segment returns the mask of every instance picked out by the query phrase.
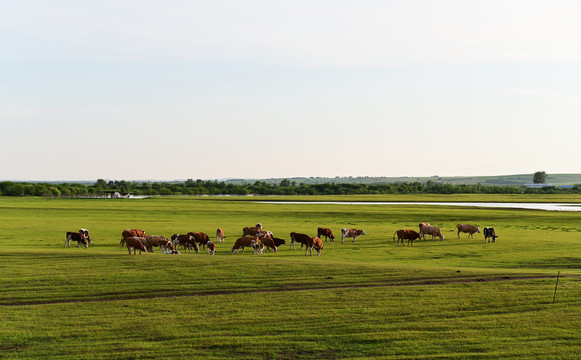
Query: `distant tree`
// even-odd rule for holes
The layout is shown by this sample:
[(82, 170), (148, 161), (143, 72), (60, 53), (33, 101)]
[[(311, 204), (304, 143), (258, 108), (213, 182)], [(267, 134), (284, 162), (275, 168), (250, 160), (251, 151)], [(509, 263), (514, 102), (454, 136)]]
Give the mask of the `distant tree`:
[(533, 179), (533, 183), (538, 184), (542, 184), (546, 183), (546, 181), (547, 175), (545, 171), (538, 171), (534, 173)]
[(286, 179), (285, 179), (280, 182), (280, 186), (290, 186), (291, 184), (290, 180)]

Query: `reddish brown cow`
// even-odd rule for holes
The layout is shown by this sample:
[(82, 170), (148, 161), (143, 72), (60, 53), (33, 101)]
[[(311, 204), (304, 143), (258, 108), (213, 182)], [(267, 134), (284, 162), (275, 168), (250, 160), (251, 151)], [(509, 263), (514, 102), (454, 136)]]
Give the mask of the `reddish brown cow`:
[(324, 235), (325, 237), (325, 241), (327, 241), (327, 238), (331, 239), (331, 241), (335, 242), (335, 237), (331, 229), (319, 227), (317, 230), (317, 237), (322, 238)]
[(322, 240), (318, 237), (311, 237), (306, 243), (305, 241), (306, 249), (305, 255), (306, 257), (308, 251), (309, 252), (312, 257), (312, 251), (313, 247), (317, 252), (317, 255), (320, 256), (323, 248), (323, 244)]
[(472, 237), (473, 240), (473, 234), (476, 233), (481, 233), (480, 228), (472, 225), (466, 224), (457, 224), (455, 228), (450, 231), (454, 231), (456, 228), (458, 231), (458, 238), (460, 238), (460, 234), (461, 232), (465, 233), (469, 233), (468, 238)]
[(361, 235), (366, 235), (365, 231), (363, 229), (357, 230), (358, 229), (353, 229), (343, 228), (342, 230), (341, 228), (342, 239), (342, 243), (344, 243), (344, 239), (347, 237), (352, 237), (353, 239), (353, 243), (355, 243), (355, 240)]
[(190, 235), (193, 237), (197, 244), (199, 244), (203, 246), (203, 248), (206, 248), (206, 244), (210, 241), (208, 235), (202, 232), (189, 232), (188, 235)]
[(76, 246), (79, 247), (82, 243), (88, 249), (88, 245), (87, 240), (84, 234), (79, 232), (67, 232), (66, 235), (65, 243), (64, 247), (69, 247), (70, 249), (70, 242), (73, 241), (77, 241), (78, 245)]
[(218, 228), (216, 232), (217, 240), (219, 242), (223, 242), (225, 239), (224, 229)]
[(395, 236), (397, 233), (398, 241), (398, 248), (400, 244), (400, 241), (402, 246), (404, 245), (404, 240), (408, 239), (408, 246), (413, 246), (413, 240), (418, 239), (422, 238), (421, 237), (419, 233), (413, 230), (399, 230), (394, 233), (394, 235), (393, 239), (395, 240)]
[(146, 234), (144, 230), (138, 229), (124, 229), (122, 233), (122, 238), (120, 243), (122, 247), (125, 243), (128, 237), (141, 237), (145, 238)]
[(271, 249), (275, 252), (277, 252), (277, 247), (272, 237), (266, 236), (264, 236), (260, 238), (260, 241), (264, 249), (265, 246), (266, 248), (266, 249), (270, 250)]
[(244, 227), (243, 230), (243, 237), (246, 236), (258, 236), (262, 230), (262, 228), (256, 227)]
[(139, 253), (141, 256), (142, 251), (146, 251), (146, 249), (141, 240), (144, 238), (134, 237), (127, 237), (129, 238), (125, 239), (125, 243), (127, 244), (128, 251), (131, 256), (131, 249), (133, 249), (133, 253), (135, 256), (136, 252), (136, 249), (139, 249)]
[(291, 249), (295, 249), (295, 243), (301, 243), (301, 250), (303, 246), (303, 245), (312, 238), (308, 235), (300, 233), (292, 232), (290, 233), (291, 241)]
[(190, 235), (186, 234), (187, 235), (179, 234), (174, 234), (171, 238), (173, 244), (176, 249), (176, 251), (178, 246), (183, 246), (185, 250), (185, 251), (189, 251), (191, 254), (191, 249), (193, 248), (197, 254), (198, 252), (199, 254), (199, 248), (194, 238)]
[(277, 248), (281, 246), (282, 245), (286, 244), (286, 240), (274, 237), (273, 236), (273, 240), (275, 244), (277, 247)]
[(256, 236), (248, 236), (246, 237), (242, 237), (238, 238), (232, 248), (231, 252), (233, 255), (235, 251), (237, 254), (241, 248), (242, 252), (243, 254), (244, 252), (244, 248), (247, 247), (252, 247), (253, 249), (253, 253), (255, 253), (259, 243), (259, 238)]

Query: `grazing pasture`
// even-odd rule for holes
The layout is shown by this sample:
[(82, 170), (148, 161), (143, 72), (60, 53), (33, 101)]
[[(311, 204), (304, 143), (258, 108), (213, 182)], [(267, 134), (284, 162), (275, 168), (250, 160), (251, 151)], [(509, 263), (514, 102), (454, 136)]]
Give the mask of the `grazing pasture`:
[[(124, 359), (147, 358), (261, 359), (424, 358), (575, 358), (581, 349), (581, 213), (426, 206), (283, 204), (256, 204), (252, 198), (211, 198), (189, 197), (138, 199), (57, 199), (0, 197), (0, 358)], [(131, 257), (120, 243), (122, 230), (141, 228), (150, 234), (167, 236), (197, 232), (214, 233), (218, 227), (225, 231), (226, 242), (216, 242), (216, 255), (208, 256), (205, 250), (197, 254), (166, 255), (156, 251)], [(290, 231), (316, 236), (318, 227), (327, 227), (339, 234), (341, 228), (364, 228), (366, 233), (355, 242), (325, 241), (321, 256), (305, 256), (304, 250), (290, 250)], [(259, 223), (287, 242), (275, 253), (230, 255), (233, 242), (242, 235), (242, 229)], [(443, 229), (445, 241), (416, 240), (413, 247), (398, 247), (392, 236), (399, 229), (418, 230), (419, 222), (428, 222)], [(450, 231), (458, 222), (496, 229), (496, 243), (485, 243), (481, 232), (470, 239)], [(87, 248), (63, 248), (65, 232), (83, 227), (91, 232), (92, 244)], [(553, 305), (557, 272), (561, 275)], [(367, 200), (387, 201), (391, 198), (383, 196)]]

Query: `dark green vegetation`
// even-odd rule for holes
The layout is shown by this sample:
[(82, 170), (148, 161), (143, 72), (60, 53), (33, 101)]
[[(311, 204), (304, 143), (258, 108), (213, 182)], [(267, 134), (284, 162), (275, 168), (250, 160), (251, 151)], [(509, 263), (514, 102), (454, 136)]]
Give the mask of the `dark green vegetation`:
[[(0, 198), (0, 358), (122, 359), (155, 358), (313, 359), (376, 358), (576, 358), (581, 350), (581, 214), (575, 213), (427, 206), (268, 204), (250, 202), (244, 199), (157, 198), (138, 200), (14, 198)], [(318, 226), (331, 227), (337, 236), (341, 227), (365, 228), (367, 234), (356, 241), (326, 243), (321, 257), (305, 257), (303, 251), (283, 246), (278, 253), (230, 255), (230, 248), (243, 227), (258, 223), (286, 240), (290, 231), (314, 234)], [(200, 230), (212, 235), (219, 226), (226, 230), (226, 243), (218, 243), (216, 256), (201, 254), (163, 255), (158, 252), (133, 256), (118, 245), (123, 228), (144, 228), (148, 233), (164, 235)], [(391, 238), (396, 229), (415, 229), (422, 220), (442, 228), (446, 241), (416, 241), (413, 247), (397, 247)], [(473, 240), (450, 231), (458, 222), (494, 227), (500, 237), (496, 243), (485, 244), (481, 233)], [(63, 248), (65, 231), (81, 227), (90, 229), (94, 243), (90, 248)], [(558, 271), (562, 273), (555, 304), (551, 303)]]
[[(569, 174), (548, 175), (547, 181), (553, 185), (542, 188), (529, 188), (523, 185), (533, 183), (533, 174), (519, 175), (488, 177), (469, 177), (391, 178), (380, 177), (374, 178), (367, 177), (359, 178), (310, 178), (272, 179), (252, 181), (245, 180), (209, 181), (187, 179), (182, 182), (114, 181), (99, 180), (93, 184), (75, 183), (38, 183), (0, 182), (0, 195), (9, 196), (44, 196), (48, 197), (73, 196), (98, 196), (115, 192), (128, 193), (135, 195), (246, 195), (250, 194), (267, 195), (345, 195), (368, 194), (581, 194), (581, 175)], [(568, 188), (560, 188), (566, 184)]]

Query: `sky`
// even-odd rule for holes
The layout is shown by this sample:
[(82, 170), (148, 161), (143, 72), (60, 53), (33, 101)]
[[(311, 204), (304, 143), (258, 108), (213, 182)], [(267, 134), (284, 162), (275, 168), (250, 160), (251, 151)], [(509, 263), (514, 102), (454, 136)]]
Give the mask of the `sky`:
[(211, 0), (97, 0), (0, 0), (0, 180), (153, 180), (362, 176), (475, 176), (535, 173), (581, 173), (581, 163), (578, 159), (581, 120), (581, 2), (561, 0), (292, 0)]

